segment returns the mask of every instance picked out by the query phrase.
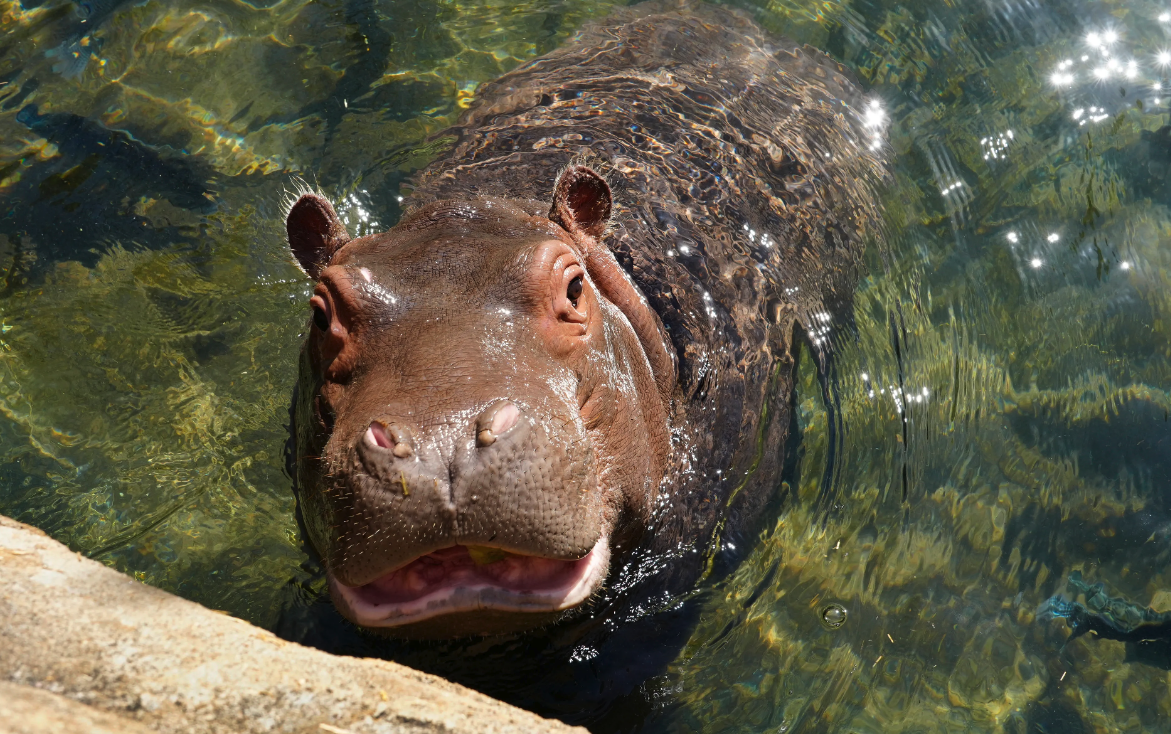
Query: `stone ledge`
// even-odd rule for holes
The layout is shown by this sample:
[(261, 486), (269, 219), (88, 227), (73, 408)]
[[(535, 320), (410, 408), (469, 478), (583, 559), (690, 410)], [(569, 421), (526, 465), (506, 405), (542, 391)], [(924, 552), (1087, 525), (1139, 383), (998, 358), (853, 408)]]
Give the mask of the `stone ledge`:
[(29, 686), (0, 682), (0, 734), (17, 734), (81, 733), (90, 734), (154, 734), (152, 730), (132, 719), (96, 709), (60, 695)]
[[(335, 656), (281, 640), (265, 630), (143, 584), (73, 552), (36, 529), (0, 515), (0, 680), (20, 685), (0, 688), (0, 732), (41, 732), (82, 729), (51, 724), (61, 716), (85, 717), (114, 731), (120, 719), (134, 725), (122, 727), (127, 732), (243, 734), (257, 732), (384, 734), (435, 732), (495, 734), (530, 732), (586, 732), (507, 705), (442, 679), (391, 662)], [(9, 709), (26, 723), (47, 722), (40, 728), (16, 728)], [(22, 690), (8, 702), (7, 691)]]

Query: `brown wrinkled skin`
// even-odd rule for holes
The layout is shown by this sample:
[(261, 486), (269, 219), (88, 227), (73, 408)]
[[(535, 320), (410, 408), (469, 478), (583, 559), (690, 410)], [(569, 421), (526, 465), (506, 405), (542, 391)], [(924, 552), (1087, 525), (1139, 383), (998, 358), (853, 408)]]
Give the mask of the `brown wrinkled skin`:
[[(860, 100), (842, 69), (817, 52), (769, 41), (746, 17), (710, 6), (653, 15), (645, 7), (627, 9), (582, 32), (562, 48), (480, 89), (477, 103), (450, 132), (454, 145), (417, 177), (404, 220), (389, 232), (342, 243), (329, 227), (326, 260), (300, 259), (308, 272), (321, 271), (317, 292), (332, 309), (329, 333), (313, 327), (304, 348), (295, 418), (300, 510), (309, 539), (333, 574), (348, 585), (364, 584), (422, 554), (459, 542), (560, 559), (579, 559), (605, 534), (613, 551), (609, 584), (593, 603), (596, 610), (644, 588), (683, 588), (699, 577), (703, 552), (721, 534), (746, 526), (777, 486), (789, 424), (794, 329), (808, 333), (819, 357), (827, 353), (849, 303), (864, 242), (879, 235), (873, 186), (885, 175), (860, 121)], [(565, 337), (551, 304), (565, 287), (548, 265), (560, 253), (585, 269), (586, 336)], [(553, 196), (558, 177), (577, 161), (605, 177), (614, 193), (609, 220), (590, 209), (599, 199), (586, 186), (568, 203)], [(490, 446), (477, 446), (477, 433), (501, 399), (515, 402), (522, 414), (517, 428)], [(360, 439), (372, 421), (380, 421), (412, 448), (408, 458), (369, 449)], [(479, 633), (526, 626), (495, 621), (458, 627)]]

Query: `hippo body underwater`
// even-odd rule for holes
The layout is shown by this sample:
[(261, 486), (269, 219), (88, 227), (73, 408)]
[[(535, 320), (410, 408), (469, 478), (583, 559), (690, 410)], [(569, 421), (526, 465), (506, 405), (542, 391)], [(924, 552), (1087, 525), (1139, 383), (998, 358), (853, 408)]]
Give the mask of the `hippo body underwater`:
[[(437, 658), (466, 661), (469, 647), (496, 649), (572, 691), (577, 712), (594, 684), (603, 699), (637, 687), (648, 648), (673, 652), (685, 632), (663, 620), (754, 524), (778, 491), (791, 433), (795, 346), (801, 334), (824, 356), (835, 320), (846, 319), (864, 244), (881, 233), (875, 188), (885, 175), (874, 130), (844, 69), (816, 51), (770, 41), (748, 18), (725, 9), (639, 7), (624, 9), (579, 33), (565, 46), (480, 88), (475, 104), (450, 131), (451, 147), (415, 178), (401, 222), (388, 232), (351, 239), (324, 197), (303, 194), (287, 215), (290, 246), (304, 270), (317, 281), (293, 414), (298, 510), (307, 540), (320, 555), (337, 611), (361, 627), (404, 637), (466, 639), (425, 645), (432, 660), (402, 659), (563, 718), (582, 719), (518, 693), (528, 679), (487, 664), (482, 674), (448, 669)], [(579, 667), (552, 676), (553, 665)]]

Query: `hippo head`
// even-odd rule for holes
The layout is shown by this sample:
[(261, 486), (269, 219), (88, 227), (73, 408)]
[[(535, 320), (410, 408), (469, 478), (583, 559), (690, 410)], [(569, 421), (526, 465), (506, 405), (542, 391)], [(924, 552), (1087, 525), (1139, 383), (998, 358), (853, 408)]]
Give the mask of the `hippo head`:
[(355, 624), (418, 636), (455, 636), (516, 631), (548, 623), (587, 602), (601, 588), (613, 556), (637, 543), (658, 492), (669, 449), (667, 410), (674, 383), (674, 358), (656, 316), (603, 242), (611, 210), (610, 189), (589, 167), (572, 166), (559, 177), (550, 204), (489, 198), (434, 202), (410, 214), (389, 232), (351, 239), (328, 201), (312, 193), (301, 196), (287, 214), (289, 245), (302, 268), (316, 280), (295, 416), (300, 512), (308, 539), (324, 560), (335, 605)]

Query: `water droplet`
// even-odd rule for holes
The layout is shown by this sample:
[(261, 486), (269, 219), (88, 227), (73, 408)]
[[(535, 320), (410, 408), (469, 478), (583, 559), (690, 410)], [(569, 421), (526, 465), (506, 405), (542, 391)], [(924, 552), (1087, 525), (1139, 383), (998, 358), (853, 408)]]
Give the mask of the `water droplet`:
[(826, 628), (833, 630), (840, 628), (845, 624), (847, 617), (847, 611), (844, 606), (836, 603), (832, 603), (822, 608), (821, 613), (821, 621)]

